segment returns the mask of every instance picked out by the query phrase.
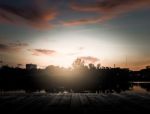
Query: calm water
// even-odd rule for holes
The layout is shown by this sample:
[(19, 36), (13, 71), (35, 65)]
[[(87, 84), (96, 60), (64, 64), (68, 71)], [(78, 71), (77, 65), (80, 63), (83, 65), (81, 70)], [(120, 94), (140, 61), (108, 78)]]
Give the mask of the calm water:
[[(150, 93), (150, 82), (130, 82), (131, 84), (130, 90), (129, 91), (137, 93)], [(20, 90), (18, 91), (8, 91), (4, 93), (25, 93), (25, 91), (24, 90)], [(46, 91), (45, 90), (41, 90), (40, 93), (46, 93)], [(39, 91), (37, 92), (33, 92), (35, 93), (39, 93)], [(0, 93), (3, 93), (1, 90)]]
[(135, 92), (142, 93), (150, 92), (150, 82), (131, 82), (132, 85), (131, 90), (131, 91)]

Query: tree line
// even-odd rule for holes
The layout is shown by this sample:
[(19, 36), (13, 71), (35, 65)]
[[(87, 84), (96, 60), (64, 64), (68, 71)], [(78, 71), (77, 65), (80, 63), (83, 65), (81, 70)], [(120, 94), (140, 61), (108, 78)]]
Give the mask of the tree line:
[(141, 71), (140, 76), (136, 76), (137, 74), (132, 71), (128, 69), (114, 68), (101, 68), (100, 65), (94, 66), (94, 64), (89, 64), (87, 67), (81, 59), (76, 59), (72, 65), (72, 68), (62, 68), (58, 66), (55, 66), (51, 65), (47, 67), (44, 69), (34, 69), (28, 70), (20, 68), (14, 68), (6, 66), (2, 66), (0, 70), (0, 91), (9, 91), (24, 90), (27, 92), (32, 92), (37, 91), (44, 90), (48, 92), (57, 92), (65, 90), (72, 92), (87, 92), (85, 91), (94, 92), (103, 92), (101, 93), (118, 92), (125, 91), (130, 89), (131, 85), (129, 82), (132, 81), (145, 79), (145, 80), (150, 78), (150, 74), (149, 70), (147, 71)]

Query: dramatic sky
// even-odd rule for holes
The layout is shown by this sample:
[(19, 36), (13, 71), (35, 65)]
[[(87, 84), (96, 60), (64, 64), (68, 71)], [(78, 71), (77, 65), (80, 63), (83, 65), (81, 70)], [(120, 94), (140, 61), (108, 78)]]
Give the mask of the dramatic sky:
[(83, 59), (87, 63), (95, 63), (93, 64), (101, 63), (102, 66), (106, 66), (113, 67), (114, 63), (118, 67), (128, 67), (133, 70), (138, 70), (150, 64), (150, 0), (0, 0), (0, 62), (12, 66), (17, 66), (17, 64), (24, 65), (27, 63), (32, 63), (36, 64), (40, 67), (45, 67), (51, 64), (66, 67), (71, 66), (72, 63), (77, 57)]

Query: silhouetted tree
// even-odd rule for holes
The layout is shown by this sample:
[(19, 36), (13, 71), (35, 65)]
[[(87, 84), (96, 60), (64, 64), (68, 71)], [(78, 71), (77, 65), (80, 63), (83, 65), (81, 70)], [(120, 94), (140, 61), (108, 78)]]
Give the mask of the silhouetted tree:
[[(82, 60), (78, 58), (73, 62), (72, 67), (73, 68), (62, 68), (58, 66), (51, 65), (47, 67), (44, 69), (34, 69), (28, 70), (20, 68), (15, 68), (7, 66), (4, 66), (0, 68), (0, 90), (3, 91), (7, 91), (24, 90), (28, 92), (39, 91), (44, 89), (48, 92), (57, 92), (62, 90), (66, 90), (70, 91), (72, 90), (75, 92), (81, 92), (85, 91), (94, 92), (101, 92), (105, 93), (112, 92), (119, 92), (124, 91), (129, 89), (131, 85), (130, 86), (129, 81), (139, 80), (150, 80), (150, 70), (148, 69), (144, 69), (140, 71), (136, 72), (130, 71), (128, 69), (114, 68), (104, 67), (100, 67), (99, 63), (96, 67), (94, 64), (90, 64), (86, 66), (83, 60)], [(146, 88), (148, 86), (142, 85)]]

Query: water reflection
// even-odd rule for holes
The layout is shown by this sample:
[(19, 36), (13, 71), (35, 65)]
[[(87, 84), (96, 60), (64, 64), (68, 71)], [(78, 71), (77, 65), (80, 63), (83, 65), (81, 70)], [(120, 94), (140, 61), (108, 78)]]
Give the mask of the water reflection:
[(139, 93), (143, 93), (150, 92), (150, 82), (131, 82), (132, 88), (131, 86), (131, 91)]

